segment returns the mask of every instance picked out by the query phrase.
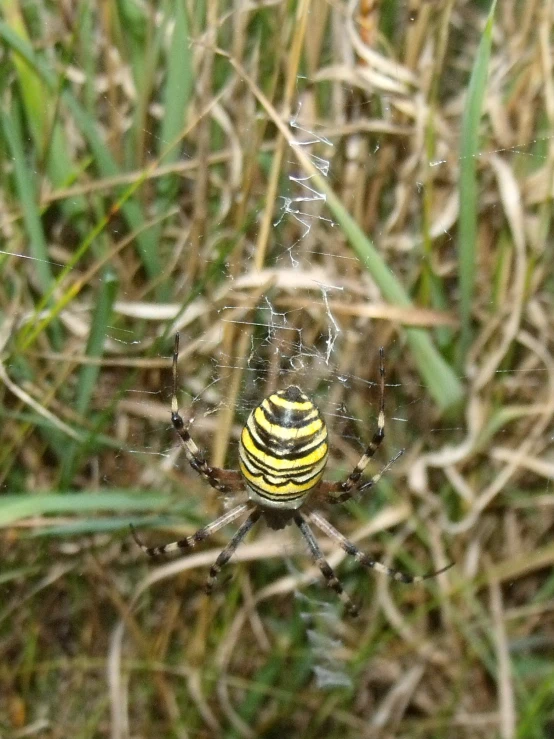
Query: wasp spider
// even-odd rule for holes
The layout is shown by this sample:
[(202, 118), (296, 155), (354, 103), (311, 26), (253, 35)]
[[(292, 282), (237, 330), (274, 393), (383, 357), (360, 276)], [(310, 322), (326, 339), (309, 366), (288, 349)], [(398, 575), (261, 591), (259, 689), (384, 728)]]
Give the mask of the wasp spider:
[(192, 535), (171, 543), (154, 547), (146, 547), (131, 526), (134, 539), (143, 551), (152, 556), (188, 549), (203, 541), (226, 525), (242, 517), (246, 518), (210, 569), (205, 592), (211, 593), (218, 575), (242, 541), (261, 517), (271, 528), (278, 530), (293, 522), (304, 536), (314, 560), (330, 588), (337, 593), (352, 616), (359, 612), (323, 555), (310, 526), (312, 524), (338, 543), (341, 548), (363, 565), (404, 583), (416, 583), (440, 574), (451, 566), (420, 576), (408, 575), (374, 560), (360, 550), (328, 522), (315, 508), (317, 503), (341, 503), (353, 497), (355, 493), (372, 488), (402, 453), (398, 453), (380, 472), (369, 479), (364, 480), (362, 474), (381, 443), (385, 435), (384, 392), (385, 385), (384, 350), (380, 349), (380, 408), (376, 432), (355, 468), (346, 478), (338, 482), (325, 482), (322, 478), (328, 455), (328, 437), (325, 423), (317, 407), (298, 387), (292, 386), (272, 394), (252, 411), (242, 431), (239, 443), (239, 470), (228, 470), (210, 466), (192, 438), (178, 410), (177, 389), (177, 367), (180, 336), (176, 334), (173, 357), (173, 390), (171, 408), (172, 423), (182, 442), (185, 454), (191, 466), (219, 493), (230, 494), (247, 491), (246, 500)]

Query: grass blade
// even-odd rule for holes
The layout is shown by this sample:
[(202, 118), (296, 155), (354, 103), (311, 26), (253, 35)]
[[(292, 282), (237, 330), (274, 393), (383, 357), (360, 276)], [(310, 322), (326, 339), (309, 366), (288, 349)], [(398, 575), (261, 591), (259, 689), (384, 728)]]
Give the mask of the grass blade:
[(488, 68), (492, 39), (492, 32), (496, 0), (492, 4), (478, 50), (471, 76), (462, 124), (460, 160), (460, 216), (458, 234), (458, 248), (460, 299), (461, 331), (459, 350), (459, 366), (463, 366), (466, 354), (471, 342), (471, 317), (472, 303), (475, 285), (476, 259), (477, 217), (478, 213), (477, 158), (479, 151), (479, 129), (488, 73)]
[[(86, 349), (86, 355), (93, 358), (99, 358), (103, 356), (105, 343), (112, 314), (113, 306), (117, 295), (119, 283), (114, 272), (109, 267), (105, 272), (102, 279), (96, 307), (93, 313), (91, 327)], [(75, 403), (75, 409), (80, 416), (84, 416), (89, 412), (90, 403), (101, 367), (96, 364), (83, 364), (80, 370)], [(62, 465), (60, 480), (60, 488), (67, 487), (73, 477), (78, 447), (75, 442), (70, 442), (65, 448)]]
[[(365, 268), (369, 271), (385, 298), (396, 305), (408, 306), (412, 304), (409, 297), (373, 244), (328, 185), (324, 178), (314, 172), (312, 183), (325, 193), (329, 207)], [(462, 386), (453, 369), (436, 349), (427, 331), (422, 329), (406, 328), (405, 333), (419, 371), (434, 399), (443, 411), (459, 403), (463, 395)]]
[[(283, 121), (243, 67), (231, 60), (231, 62), (271, 117), (276, 126), (287, 141), (306, 174), (310, 175), (310, 186), (317, 190), (325, 197), (328, 207), (364, 266), (369, 271), (385, 298), (396, 305), (407, 307), (412, 305), (409, 296), (367, 236), (333, 190), (326, 179), (291, 134), (289, 128)], [(408, 329), (405, 333), (421, 375), (427, 383), (429, 391), (441, 409), (445, 410), (458, 404), (463, 396), (462, 385), (451, 367), (437, 350), (426, 331), (422, 329)]]
[(37, 188), (34, 179), (34, 168), (27, 165), (27, 157), (25, 153), (17, 108), (13, 106), (11, 110), (5, 112), (1, 117), (2, 129), (12, 158), (18, 198), (20, 202), (26, 230), (28, 236), (29, 250), (40, 286), (44, 295), (52, 285), (53, 281), (46, 241), (42, 227), (40, 212), (36, 199)]
[[(99, 134), (96, 120), (89, 115), (69, 90), (65, 88), (61, 95), (62, 100), (73, 116), (79, 128), (87, 140), (92, 152), (95, 163), (101, 176), (107, 178), (121, 173), (109, 149)], [(122, 197), (121, 210), (130, 229), (137, 232), (137, 249), (149, 277), (154, 279), (160, 274), (161, 268), (157, 243), (150, 232), (142, 228), (144, 220), (139, 200)], [(46, 86), (49, 94), (55, 93), (57, 89), (55, 76), (37, 56), (29, 44), (4, 22), (0, 21), (0, 37), (8, 44), (16, 58), (20, 57), (33, 72)], [(131, 195), (135, 188), (132, 186), (125, 191)]]
[(9, 495), (3, 495), (0, 501), (0, 527), (6, 527), (17, 521), (31, 517), (50, 514), (73, 514), (78, 515), (89, 512), (130, 510), (135, 511), (158, 509), (168, 505), (169, 498), (159, 493), (148, 495), (141, 493), (111, 491), (107, 490), (100, 493), (59, 493), (30, 495), (26, 493)]

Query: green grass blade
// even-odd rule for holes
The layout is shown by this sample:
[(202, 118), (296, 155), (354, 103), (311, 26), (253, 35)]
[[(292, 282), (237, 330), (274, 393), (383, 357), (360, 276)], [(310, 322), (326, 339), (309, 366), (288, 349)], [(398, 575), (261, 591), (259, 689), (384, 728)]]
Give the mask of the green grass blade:
[(536, 677), (534, 688), (532, 693), (522, 706), (516, 734), (518, 739), (543, 739), (549, 735), (552, 724), (552, 718), (554, 710), (554, 670), (550, 661), (550, 673), (543, 679), (536, 667), (534, 673)]
[[(138, 200), (124, 197), (126, 193), (132, 194), (136, 188), (134, 184), (122, 194), (121, 211), (130, 229), (136, 232), (137, 250), (144, 265), (145, 271), (150, 278), (154, 279), (160, 274), (161, 266), (156, 240), (149, 229), (144, 229), (144, 220), (142, 210)], [(82, 132), (86, 137), (93, 154), (94, 159), (101, 176), (107, 178), (116, 176), (120, 171), (111, 153), (99, 134), (95, 119), (89, 115), (76, 99), (68, 91), (64, 91), (62, 97)]]
[(4, 586), (8, 583), (29, 577), (41, 571), (40, 566), (24, 566), (22, 567), (14, 568), (0, 573), (0, 586)]
[[(106, 339), (119, 284), (117, 277), (110, 267), (104, 273), (96, 307), (94, 313), (86, 351), (87, 356), (94, 358), (100, 358), (103, 354)], [(83, 365), (80, 374), (76, 402), (76, 411), (83, 415), (88, 411), (90, 401), (100, 370), (100, 365)]]
[(21, 494), (3, 495), (0, 499), (0, 527), (5, 527), (25, 518), (50, 514), (54, 515), (67, 514), (79, 515), (89, 512), (112, 511), (148, 511), (168, 506), (169, 497), (158, 493), (145, 495), (141, 492), (124, 492), (106, 490), (101, 493), (59, 493), (30, 495), (26, 493)]
[[(325, 178), (302, 149), (292, 138), (288, 127), (278, 118), (273, 117), (274, 122), (285, 138), (289, 141), (297, 159), (310, 178), (311, 186), (325, 196), (328, 207), (364, 266), (372, 276), (385, 298), (396, 305), (407, 307), (412, 305), (409, 296), (355, 219), (348, 211)], [(463, 388), (453, 369), (437, 350), (426, 331), (422, 329), (406, 329), (405, 334), (412, 350), (420, 373), (428, 385), (428, 389), (441, 410), (452, 408), (460, 402), (463, 396)], [(236, 69), (245, 79), (262, 104), (267, 106), (267, 102), (259, 92), (246, 71), (235, 64)]]
[(11, 110), (5, 112), (1, 117), (2, 129), (12, 158), (18, 199), (20, 203), (28, 239), (28, 248), (42, 292), (46, 293), (53, 283), (53, 277), (50, 267), (50, 261), (36, 197), (37, 187), (34, 178), (34, 168), (29, 166), (24, 148), (22, 134), (16, 106), (12, 106)]
[[(379, 287), (384, 297), (393, 304), (408, 307), (412, 305), (409, 296), (372, 243), (329, 186), (326, 179), (315, 173), (311, 181), (317, 188), (325, 193), (328, 206), (360, 259)], [(432, 396), (443, 411), (459, 403), (463, 395), (462, 386), (453, 369), (436, 349), (427, 331), (422, 329), (406, 328), (405, 333), (419, 371), (425, 381)]]
[[(55, 119), (57, 98), (59, 94), (59, 86), (52, 79), (52, 85), (45, 86), (44, 81), (30, 61), (18, 53), (17, 46), (13, 44), (11, 56), (19, 86), (27, 124), (35, 145), (38, 156), (43, 163), (50, 180), (55, 187), (62, 187), (74, 179), (76, 172), (59, 122)], [(30, 44), (29, 36), (19, 4), (10, 0), (3, 5), (3, 13), (13, 37), (19, 38), (23, 44)], [(82, 211), (85, 204), (84, 198), (75, 198), (64, 204), (68, 212), (74, 215)]]
[[(178, 3), (175, 9), (174, 28), (167, 60), (167, 76), (163, 95), (164, 103), (164, 115), (161, 128), (158, 151), (160, 155), (165, 151), (160, 161), (163, 165), (177, 161), (181, 155), (179, 147), (174, 146), (168, 149), (178, 137), (183, 130), (186, 119), (186, 113), (193, 91), (193, 63), (189, 35), (189, 29), (184, 4)], [(165, 178), (159, 182), (164, 182)]]
[[(89, 115), (68, 88), (61, 93), (62, 100), (69, 110), (90, 146), (96, 166), (101, 176), (106, 178), (116, 176), (120, 171), (109, 149), (100, 136), (95, 118)], [(149, 277), (154, 279), (160, 274), (161, 264), (156, 240), (148, 230), (143, 229), (144, 220), (141, 207), (138, 201), (130, 198), (136, 187), (132, 186), (125, 191), (130, 196), (120, 198), (122, 212), (130, 229), (137, 232), (137, 249)], [(0, 21), (0, 36), (9, 46), (33, 71), (46, 85), (50, 94), (57, 92), (56, 79), (44, 63), (38, 58), (29, 44), (19, 36), (4, 22)]]
[[(86, 350), (86, 355), (93, 358), (103, 357), (105, 341), (108, 333), (108, 329), (112, 316), (113, 305), (116, 299), (119, 283), (118, 278), (111, 268), (108, 268), (103, 275), (97, 303), (92, 319), (92, 323)], [(77, 412), (82, 415), (87, 413), (89, 405), (100, 370), (100, 366), (92, 364), (82, 366), (77, 390), (76, 407)]]
[[(188, 107), (193, 93), (193, 64), (186, 11), (184, 4), (178, 3), (174, 9), (174, 26), (166, 63), (167, 73), (163, 93), (164, 113), (161, 124), (161, 129), (158, 141), (158, 153), (161, 164), (170, 164), (178, 161), (182, 155), (182, 146), (174, 144), (180, 140), (186, 123)], [(160, 178), (157, 185), (156, 213), (166, 213), (172, 206), (178, 194), (181, 179), (173, 175)], [(159, 243), (162, 233), (160, 225), (151, 236)], [(164, 296), (162, 287), (160, 297)]]
[[(103, 356), (105, 343), (119, 284), (117, 277), (111, 268), (107, 268), (103, 276), (96, 305), (92, 318), (91, 328), (86, 349), (86, 356), (93, 358), (99, 358)], [(88, 413), (95, 386), (100, 372), (100, 365), (90, 364), (84, 364), (80, 370), (75, 402), (75, 410), (79, 415), (84, 416)], [(78, 446), (73, 441), (66, 448), (63, 458), (60, 482), (60, 488), (67, 487), (73, 477)]]
[[(142, 529), (146, 528), (145, 524), (146, 520), (149, 527), (160, 528), (174, 526), (177, 519), (164, 516), (150, 516), (143, 520), (136, 515), (113, 516), (111, 512), (107, 518), (100, 518), (96, 515), (89, 518), (78, 519), (65, 524), (47, 525), (48, 521), (40, 528), (34, 528), (29, 535), (33, 538), (42, 538), (49, 537), (53, 538), (88, 535), (92, 534), (124, 532), (125, 535), (130, 536), (129, 526), (130, 522)], [(179, 526), (184, 522), (190, 523), (189, 518), (185, 515), (179, 519)]]
[[(48, 119), (48, 112), (49, 106), (44, 104), (44, 92), (42, 82), (26, 59), (12, 51), (12, 59), (19, 85), (22, 101), (28, 116), (29, 126), (31, 134), (39, 152), (43, 155), (46, 138), (49, 124)], [(6, 27), (16, 36), (26, 43), (30, 43), (23, 17), (20, 10), (19, 3), (14, 0), (5, 0), (2, 9)]]
[(463, 366), (466, 354), (471, 342), (471, 314), (475, 283), (476, 265), (476, 248), (478, 205), (477, 158), (479, 151), (479, 131), (483, 102), (486, 86), (492, 38), (492, 33), (496, 0), (492, 4), (478, 50), (471, 76), (462, 124), (460, 160), (460, 217), (458, 233), (458, 246), (460, 301), (461, 331), (459, 351), (459, 366)]

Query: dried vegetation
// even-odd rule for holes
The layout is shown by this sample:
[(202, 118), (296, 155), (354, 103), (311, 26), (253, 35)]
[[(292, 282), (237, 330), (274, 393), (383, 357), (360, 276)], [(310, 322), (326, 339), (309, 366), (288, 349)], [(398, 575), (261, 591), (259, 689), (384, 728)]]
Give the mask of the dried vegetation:
[[(553, 423), (554, 410), (552, 209), (554, 152), (553, 1), (502, 0), (487, 23), (488, 3), (473, 0), (200, 2), (10, 2), (0, 8), (2, 110), (0, 354), (2, 441), (0, 448), (0, 735), (12, 737), (323, 737), (548, 737), (554, 732)], [(171, 336), (182, 334), (181, 405), (214, 463), (236, 464), (236, 436), (254, 402), (291, 379), (316, 398), (327, 418), (334, 445), (329, 476), (353, 466), (376, 421), (378, 345), (387, 348), (388, 433), (377, 467), (403, 446), (407, 451), (375, 492), (334, 514), (334, 523), (369, 552), (417, 573), (455, 560), (455, 567), (423, 587), (407, 588), (363, 571), (327, 545), (329, 560), (363, 610), (357, 621), (345, 618), (291, 532), (262, 532), (240, 548), (219, 591), (208, 601), (201, 591), (206, 571), (229, 532), (192, 555), (151, 569), (127, 533), (131, 519), (151, 542), (189, 533), (221, 511), (221, 504), (187, 466), (169, 425)]]

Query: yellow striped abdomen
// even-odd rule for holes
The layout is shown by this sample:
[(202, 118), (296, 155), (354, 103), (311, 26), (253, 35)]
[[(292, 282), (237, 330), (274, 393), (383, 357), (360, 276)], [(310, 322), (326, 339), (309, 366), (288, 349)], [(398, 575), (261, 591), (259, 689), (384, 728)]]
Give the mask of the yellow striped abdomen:
[(246, 481), (251, 499), (263, 506), (293, 510), (301, 506), (307, 495), (321, 480), (328, 455), (327, 429), (318, 409), (299, 388), (292, 386), (268, 397), (251, 413), (241, 435), (239, 446), (240, 469)]

